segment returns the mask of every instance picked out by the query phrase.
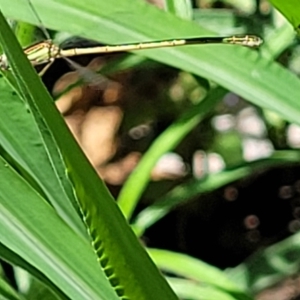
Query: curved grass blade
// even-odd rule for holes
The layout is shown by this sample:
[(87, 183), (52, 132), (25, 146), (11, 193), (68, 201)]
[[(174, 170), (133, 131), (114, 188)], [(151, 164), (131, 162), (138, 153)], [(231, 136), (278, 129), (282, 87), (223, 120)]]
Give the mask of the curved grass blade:
[(237, 300), (237, 298), (225, 292), (209, 286), (206, 286), (202, 284), (198, 284), (190, 280), (183, 279), (179, 278), (174, 278), (168, 277), (167, 279), (172, 288), (176, 291), (176, 293), (179, 297), (183, 299), (196, 300), (210, 300), (214, 299), (223, 300)]
[(193, 107), (161, 134), (153, 143), (144, 155), (138, 165), (127, 180), (120, 193), (118, 199), (118, 203), (122, 211), (126, 218), (130, 219), (135, 207), (147, 184), (150, 178), (150, 172), (160, 157), (167, 152), (175, 148), (184, 137), (212, 110), (218, 101), (220, 101), (226, 92), (223, 88), (219, 88), (211, 92), (211, 93), (207, 98), (194, 107)]
[(69, 228), (55, 212), (53, 208), (42, 198), (10, 167), (6, 161), (0, 158), (0, 202), (0, 238), (2, 243), (8, 248), (23, 258), (27, 262), (47, 276), (50, 280), (70, 298), (75, 300), (106, 299), (119, 299), (111, 288), (107, 279), (98, 266), (95, 256), (88, 242), (77, 235)]
[(47, 287), (59, 297), (59, 299), (65, 300), (69, 300), (69, 298), (54, 284), (40, 271), (36, 268), (31, 265), (26, 261), (23, 259), (18, 255), (5, 246), (4, 244), (0, 243), (0, 257), (7, 262), (15, 266), (17, 266), (25, 270), (40, 281), (44, 283)]
[(287, 238), (254, 254), (242, 263), (234, 268), (230, 268), (225, 271), (229, 278), (241, 287), (250, 291), (256, 293), (268, 287), (272, 286), (284, 278), (294, 274), (298, 274), (299, 270), (300, 246), (300, 234), (299, 232)]
[[(2, 33), (9, 30), (3, 18), (0, 18), (0, 41), (9, 59), (11, 66), (19, 81), (20, 87), (23, 91), (36, 119), (38, 126), (41, 119), (50, 131), (59, 147), (66, 165), (68, 175), (72, 182), (78, 199), (78, 206), (82, 214), (82, 217), (90, 236), (93, 248), (97, 255), (100, 264), (116, 293), (122, 299), (145, 299), (149, 300), (170, 299), (178, 299), (149, 257), (131, 230), (106, 187), (92, 167), (67, 128), (45, 89), (19, 47), (15, 39)], [(92, 297), (89, 299), (97, 299)]]
[(260, 50), (261, 55), (266, 58), (270, 60), (272, 60), (276, 58), (285, 50), (292, 45), (293, 42), (295, 37), (295, 33), (288, 22), (286, 21), (283, 25), (271, 32), (271, 33), (268, 37), (268, 39), (264, 41), (264, 45), (263, 46)]
[(292, 25), (294, 29), (298, 32), (298, 35), (300, 32), (300, 5), (299, 1), (295, 0), (284, 1), (280, 0), (270, 0), (271, 3), (283, 14)]
[(172, 209), (179, 204), (180, 204), (196, 197), (204, 193), (210, 192), (219, 188), (225, 185), (246, 177), (256, 172), (264, 169), (282, 165), (293, 164), (298, 163), (300, 159), (299, 151), (276, 151), (271, 157), (250, 163), (248, 163), (243, 166), (228, 170), (225, 170), (219, 173), (211, 175), (202, 180), (198, 180), (194, 179), (187, 183), (177, 186), (166, 195), (160, 199), (157, 200), (154, 204), (149, 206), (139, 213), (135, 219), (132, 225), (136, 234), (140, 237), (144, 232), (144, 231), (168, 213)]
[(158, 249), (154, 249), (148, 248), (147, 250), (150, 255), (160, 269), (167, 272), (201, 283), (207, 284), (226, 292), (231, 295), (236, 297), (238, 299), (249, 300), (252, 298), (244, 292), (241, 288), (228, 278), (222, 271), (217, 268), (199, 260), (187, 255), (170, 251)]
[(21, 295), (16, 292), (3, 278), (0, 278), (0, 298), (4, 300), (25, 300), (25, 298)]
[(190, 20), (193, 16), (193, 10), (191, 1), (187, 0), (166, 0), (165, 2), (164, 0), (165, 6), (165, 10), (181, 18)]
[(29, 114), (28, 107), (7, 83), (4, 78), (0, 78), (0, 95), (2, 100), (0, 102), (0, 142), (2, 151), (5, 151), (10, 158), (10, 162), (15, 164), (15, 168), (22, 172), (23, 176), (34, 185), (40, 187), (36, 190), (43, 194), (57, 211), (62, 218), (77, 232), (84, 237), (87, 237), (84, 227), (74, 207), (75, 200), (73, 191), (70, 183), (65, 173), (65, 167), (62, 163), (57, 151), (52, 151), (52, 164), (48, 157), (47, 149), (31, 114)]

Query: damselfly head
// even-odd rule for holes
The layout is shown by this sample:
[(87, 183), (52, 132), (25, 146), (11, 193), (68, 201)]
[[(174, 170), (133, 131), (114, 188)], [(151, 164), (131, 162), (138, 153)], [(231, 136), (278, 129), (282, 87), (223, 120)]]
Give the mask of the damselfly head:
[(263, 42), (263, 41), (260, 37), (253, 35), (244, 35), (242, 36), (234, 36), (226, 38), (224, 38), (223, 42), (233, 44), (245, 46), (255, 48), (259, 47)]

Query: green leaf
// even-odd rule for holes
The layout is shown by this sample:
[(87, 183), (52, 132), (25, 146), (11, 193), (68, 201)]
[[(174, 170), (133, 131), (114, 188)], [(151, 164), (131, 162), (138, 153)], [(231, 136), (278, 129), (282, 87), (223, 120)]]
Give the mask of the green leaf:
[(66, 297), (60, 289), (56, 286), (42, 273), (36, 268), (31, 265), (23, 259), (18, 255), (1, 243), (0, 244), (0, 257), (7, 262), (15, 266), (21, 267), (22, 268), (49, 287), (59, 298), (60, 299), (65, 300), (70, 299)]
[(241, 287), (250, 291), (256, 293), (270, 286), (271, 286), (290, 275), (295, 274), (299, 272), (300, 244), (300, 233), (297, 233), (286, 239), (266, 248), (261, 250), (250, 257), (239, 265), (234, 268), (227, 269), (226, 272), (229, 278)]
[(196, 282), (206, 284), (219, 289), (229, 294), (234, 295), (238, 299), (251, 299), (239, 286), (234, 284), (221, 270), (206, 263), (187, 255), (164, 250), (156, 249), (151, 249), (147, 248), (148, 252), (159, 268), (164, 271), (169, 272), (176, 275), (185, 277)]
[(17, 293), (4, 279), (0, 277), (0, 299), (3, 300), (25, 300), (25, 298)]
[(295, 0), (284, 1), (282, 0), (270, 0), (271, 3), (283, 14), (292, 25), (295, 30), (299, 33), (300, 31), (300, 5), (299, 1)]
[(136, 205), (150, 178), (150, 173), (155, 164), (163, 154), (175, 148), (179, 143), (206, 115), (206, 114), (212, 110), (217, 102), (221, 100), (222, 96), (227, 92), (223, 89), (219, 88), (211, 92), (211, 93), (206, 99), (186, 112), (157, 138), (152, 144), (151, 146), (144, 155), (138, 165), (132, 173), (124, 185), (118, 197), (118, 203), (124, 214), (129, 220)]
[[(44, 195), (55, 208), (59, 214), (72, 228), (83, 236), (87, 236), (83, 225), (72, 204), (75, 202), (74, 195), (70, 182), (65, 173), (65, 167), (62, 163), (57, 151), (52, 151), (52, 162), (48, 158), (47, 149), (44, 144), (43, 140), (31, 114), (29, 113), (28, 106), (24, 103), (7, 83), (4, 78), (0, 78), (0, 94), (2, 101), (0, 101), (0, 140), (1, 146), (5, 152), (9, 154), (11, 162), (13, 161), (17, 169), (22, 172), (24, 177), (34, 185), (39, 187), (38, 191)], [(52, 164), (56, 166), (54, 169)]]
[(182, 185), (178, 185), (172, 190), (160, 199), (140, 212), (135, 219), (132, 225), (137, 235), (141, 236), (145, 230), (167, 214), (170, 210), (179, 204), (195, 198), (195, 197), (205, 193), (213, 191), (225, 185), (246, 177), (263, 169), (283, 165), (298, 163), (300, 158), (298, 151), (276, 151), (271, 157), (250, 163), (246, 163), (245, 165), (231, 169), (225, 170), (219, 173), (211, 175), (203, 179), (199, 180), (194, 179)]
[[(37, 124), (44, 133), (43, 140), (50, 154), (56, 151), (55, 144), (59, 148), (67, 168), (66, 172), (72, 182), (78, 201), (78, 206), (90, 237), (94, 250), (98, 256), (98, 261), (102, 269), (101, 276), (105, 273), (115, 291), (120, 297), (136, 299), (176, 299), (175, 294), (161, 275), (131, 230), (106, 187), (88, 161), (67, 128), (45, 89), (23, 54), (16, 41), (8, 32), (7, 24), (0, 17), (0, 41), (6, 53), (16, 77), (24, 98), (27, 100)], [(51, 145), (51, 137), (56, 143)], [(96, 299), (94, 296), (89, 299)]]
[(192, 5), (190, 0), (164, 0), (166, 12), (167, 11), (181, 18), (186, 19), (192, 19), (193, 12), (192, 9)]
[[(140, 52), (140, 54), (148, 57), (207, 78), (236, 93), (255, 104), (275, 111), (285, 119), (299, 124), (299, 117), (300, 105), (298, 100), (300, 95), (300, 83), (297, 77), (276, 63), (269, 57), (261, 57), (259, 53), (235, 46), (206, 45), (208, 46), (193, 46), (175, 49), (160, 49)], [(66, 30), (72, 33), (108, 43), (118, 43), (142, 41), (154, 39), (204, 35), (212, 33), (192, 22), (182, 20), (139, 1), (131, 0), (124, 0), (98, 1), (96, 6), (93, 0), (88, 0), (84, 3), (77, 1), (65, 0), (49, 1), (35, 0), (34, 3), (43, 22), (50, 28), (61, 30)], [(26, 1), (8, 0), (0, 0), (0, 6), (7, 15), (30, 22), (36, 23), (34, 16), (27, 6)], [(87, 190), (88, 185), (85, 180), (82, 188), (79, 171), (71, 175), (76, 187), (80, 192), (80, 198), (90, 202), (94, 199), (98, 199), (98, 195), (105, 190), (99, 182), (100, 188), (93, 179), (96, 176), (89, 171), (83, 173), (83, 177), (91, 178), (94, 193)], [(104, 220), (110, 217), (113, 225), (117, 221), (124, 225), (124, 221), (119, 215), (115, 216), (116, 208), (111, 208), (110, 213), (103, 213), (101, 206), (99, 219)], [(104, 237), (109, 239), (115, 233), (118, 239), (122, 234), (121, 229), (117, 232), (109, 227), (109, 234), (104, 234)], [(69, 172), (73, 172), (73, 163), (68, 162)], [(88, 167), (87, 163), (80, 164), (81, 171)], [(74, 154), (71, 162), (82, 157)], [(89, 192), (86, 200), (84, 192)], [(132, 238), (127, 243), (131, 246)], [(278, 42), (275, 36), (274, 43)], [(117, 260), (115, 255), (113, 261)], [(61, 129), (58, 125), (57, 130)]]
[(190, 280), (181, 279), (177, 278), (168, 278), (168, 281), (171, 286), (175, 291), (178, 296), (183, 299), (196, 300), (210, 300), (214, 299), (221, 300), (236, 300), (237, 298), (225, 292), (219, 290), (215, 288), (194, 282)]
[(7, 247), (19, 255), (34, 267), (41, 271), (67, 295), (72, 299), (118, 299), (115, 293), (111, 288), (107, 279), (98, 266), (95, 255), (92, 250), (88, 242), (76, 235), (60, 218), (49, 204), (43, 199), (15, 172), (10, 167), (1, 157), (0, 160), (0, 202), (0, 234), (1, 242)]
[(279, 55), (293, 43), (295, 37), (295, 33), (294, 31), (288, 22), (284, 22), (284, 24), (278, 28), (272, 31), (268, 37), (268, 40), (265, 41), (264, 46), (261, 50), (261, 55), (267, 59), (271, 60), (278, 57)]

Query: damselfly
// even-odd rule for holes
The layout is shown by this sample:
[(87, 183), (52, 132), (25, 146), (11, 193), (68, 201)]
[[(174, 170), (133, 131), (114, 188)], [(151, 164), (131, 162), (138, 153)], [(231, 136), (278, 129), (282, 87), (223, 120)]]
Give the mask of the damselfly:
[[(224, 37), (198, 37), (178, 39), (174, 39), (159, 41), (153, 41), (138, 43), (134, 43), (118, 45), (112, 45), (100, 46), (85, 48), (76, 48), (64, 50), (54, 44), (36, 12), (30, 0), (27, 1), (29, 3), (40, 24), (41, 29), (43, 30), (47, 40), (35, 44), (24, 49), (24, 51), (33, 66), (37, 66), (46, 64), (46, 66), (41, 73), (44, 73), (55, 59), (60, 58), (64, 58), (76, 69), (78, 65), (72, 63), (72, 61), (66, 58), (79, 55), (111, 53), (129, 51), (141, 50), (157, 48), (181, 46), (186, 45), (224, 44), (232, 44), (255, 48), (260, 46), (263, 42), (260, 37), (253, 35), (234, 36)], [(2, 70), (6, 70), (10, 67), (5, 54), (0, 56), (0, 67)]]
[[(110, 45), (85, 48), (76, 48), (64, 50), (54, 44), (50, 39), (33, 45), (24, 49), (24, 51), (28, 58), (34, 66), (36, 66), (49, 63), (57, 58), (77, 56), (78, 55), (95, 54), (120, 52), (150, 49), (156, 48), (171, 47), (187, 45), (220, 44), (232, 44), (250, 47), (259, 47), (262, 43), (262, 39), (254, 35), (246, 35), (242, 36), (218, 37), (198, 37), (194, 38), (178, 39), (159, 41), (153, 41), (147, 42), (116, 45)], [(0, 65), (2, 69), (8, 69), (8, 63), (5, 55), (1, 55), (0, 60)]]

